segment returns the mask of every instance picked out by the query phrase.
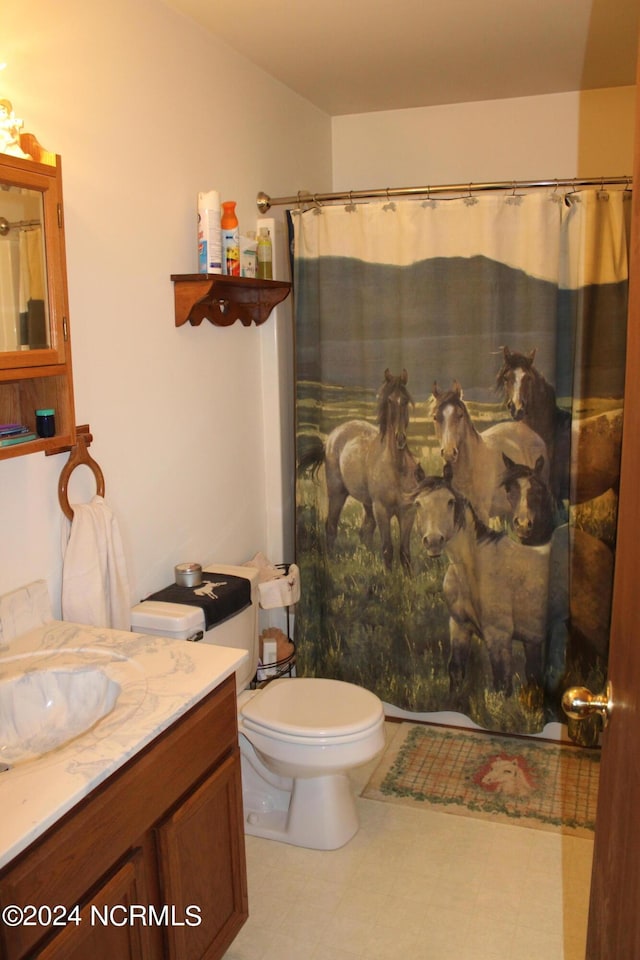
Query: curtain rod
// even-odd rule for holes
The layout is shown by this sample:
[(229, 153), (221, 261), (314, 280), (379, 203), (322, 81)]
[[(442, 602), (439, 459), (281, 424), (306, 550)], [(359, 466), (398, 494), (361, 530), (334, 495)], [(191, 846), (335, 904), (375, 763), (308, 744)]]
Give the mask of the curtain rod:
[(295, 196), (272, 198), (263, 192), (258, 193), (256, 200), (259, 213), (266, 214), (272, 206), (309, 203), (321, 204), (323, 202), (367, 200), (376, 198), (389, 199), (393, 197), (428, 196), (437, 193), (468, 193), (470, 196), (473, 192), (538, 188), (558, 188), (588, 186), (623, 185), (630, 189), (632, 184), (632, 176), (620, 176), (579, 179), (556, 179), (533, 181), (505, 181), (490, 183), (470, 183), (430, 186), (385, 188), (370, 190), (312, 194), (306, 191), (299, 191)]
[(25, 220), (10, 222), (4, 217), (0, 215), (0, 236), (4, 237), (9, 233), (12, 228), (28, 228), (41, 225), (41, 220)]

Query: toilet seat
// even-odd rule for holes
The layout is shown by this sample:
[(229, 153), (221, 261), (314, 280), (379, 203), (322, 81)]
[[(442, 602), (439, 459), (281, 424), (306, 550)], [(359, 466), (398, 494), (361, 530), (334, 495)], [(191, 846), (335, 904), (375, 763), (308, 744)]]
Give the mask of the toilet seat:
[(380, 700), (372, 693), (351, 683), (323, 678), (284, 678), (270, 683), (240, 708), (245, 729), (290, 742), (318, 744), (328, 741), (336, 744), (358, 740), (369, 735), (372, 728), (379, 725), (384, 715)]

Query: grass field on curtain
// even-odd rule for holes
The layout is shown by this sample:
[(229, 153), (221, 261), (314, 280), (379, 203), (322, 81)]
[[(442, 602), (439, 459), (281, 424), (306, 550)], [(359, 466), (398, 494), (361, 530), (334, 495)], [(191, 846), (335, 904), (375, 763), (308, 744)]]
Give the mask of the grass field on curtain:
[[(298, 477), (297, 504), (298, 557), (303, 587), (297, 622), (298, 666), (300, 674), (332, 677), (358, 683), (375, 692), (383, 700), (414, 713), (450, 710), (448, 665), (449, 647), (448, 611), (441, 591), (448, 560), (427, 558), (412, 531), (412, 577), (403, 573), (397, 558), (390, 572), (385, 567), (375, 538), (373, 552), (361, 543), (359, 535), (363, 507), (349, 497), (342, 513), (334, 555), (328, 556), (325, 543), (326, 491), (323, 469), (315, 477)], [(478, 640), (472, 648), (463, 697), (468, 703), (468, 714), (479, 726), (498, 731), (539, 732), (547, 721), (557, 718), (555, 705), (543, 702), (542, 690), (526, 687), (522, 646), (515, 642), (516, 663), (515, 690), (511, 697), (491, 690), (491, 672), (484, 645)], [(298, 383), (297, 415), (299, 440), (318, 431), (318, 398), (322, 395), (322, 439), (341, 423), (358, 418), (375, 422), (376, 391), (345, 387), (332, 387), (306, 381)], [(409, 446), (427, 473), (442, 474), (442, 464), (426, 399), (417, 399), (409, 427)], [(616, 500), (607, 495), (575, 508), (574, 522), (605, 540), (614, 539)], [(506, 418), (504, 405), (468, 402), (469, 411), (480, 430)], [(619, 407), (619, 400), (584, 402), (581, 412), (585, 418)], [(599, 690), (605, 679), (597, 667), (587, 678), (569, 662), (566, 673)]]

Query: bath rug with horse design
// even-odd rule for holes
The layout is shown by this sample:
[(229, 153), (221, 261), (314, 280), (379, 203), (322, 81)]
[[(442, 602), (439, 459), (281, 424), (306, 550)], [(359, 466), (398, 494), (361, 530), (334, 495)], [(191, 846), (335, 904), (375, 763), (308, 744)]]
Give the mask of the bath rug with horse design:
[(464, 729), (401, 722), (391, 737), (379, 763), (362, 793), (365, 798), (422, 807), (443, 812), (486, 819), (580, 836), (591, 836), (595, 826), (599, 771), (599, 751), (539, 740), (501, 736)]

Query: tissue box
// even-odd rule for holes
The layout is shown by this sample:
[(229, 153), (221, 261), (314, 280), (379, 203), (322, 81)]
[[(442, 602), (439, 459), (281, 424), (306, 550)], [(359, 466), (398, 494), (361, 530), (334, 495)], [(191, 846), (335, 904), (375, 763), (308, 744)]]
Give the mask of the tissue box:
[(258, 585), (260, 600), (260, 605), (264, 610), (293, 605), (300, 599), (300, 574), (298, 566), (294, 564), (290, 564), (286, 573), (278, 568), (262, 554), (258, 553), (244, 565), (259, 568), (259, 580)]

